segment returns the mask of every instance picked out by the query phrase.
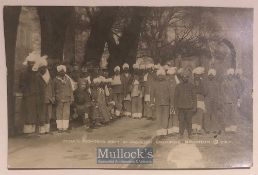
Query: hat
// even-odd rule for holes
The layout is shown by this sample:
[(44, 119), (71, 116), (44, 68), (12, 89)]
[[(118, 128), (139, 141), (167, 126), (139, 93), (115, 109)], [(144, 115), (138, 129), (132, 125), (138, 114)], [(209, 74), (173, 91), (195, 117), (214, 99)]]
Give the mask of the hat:
[(102, 76), (99, 76), (98, 78), (100, 82), (105, 82), (105, 80), (106, 78)]
[(101, 83), (101, 80), (98, 78), (94, 78), (93, 81), (94, 85), (95, 84)]
[(35, 62), (36, 60), (34, 56), (30, 53), (25, 59), (23, 63), (21, 63), (25, 66), (28, 65), (29, 60), (31, 62)]
[(111, 83), (112, 82), (112, 78), (107, 78), (106, 81), (107, 83)]
[(35, 63), (38, 64), (38, 68), (45, 66), (49, 65), (48, 64), (46, 59), (47, 57), (48, 56), (44, 56), (42, 57)]
[(143, 64), (141, 64), (139, 67), (140, 70), (143, 70), (147, 67)]
[(102, 80), (101, 78), (101, 82), (103, 83), (107, 83), (107, 80), (104, 76)]
[(155, 65), (150, 63), (146, 65), (146, 69), (150, 69)]
[(47, 59), (48, 57), (49, 56), (45, 55), (40, 58), (44, 59)]
[(140, 67), (140, 65), (136, 63), (134, 64), (133, 65), (133, 69), (139, 69)]
[(25, 67), (28, 63), (29, 62), (36, 62), (36, 60), (39, 55), (35, 55), (37, 54), (34, 52), (33, 52), (29, 54), (25, 59), (23, 63), (24, 66), (25, 64)]
[(177, 69), (176, 67), (170, 67), (167, 72), (168, 75), (174, 75), (176, 73)]
[(233, 68), (229, 68), (227, 71), (227, 75), (234, 75), (234, 71), (235, 72)]
[(125, 68), (129, 69), (129, 65), (126, 63), (124, 63), (122, 67), (124, 70)]
[(47, 55), (45, 55), (41, 57), (39, 54), (39, 53), (36, 52), (31, 54), (35, 56), (32, 57), (34, 57), (34, 61), (35, 63), (32, 68), (33, 71), (37, 71), (40, 67), (46, 66), (48, 65), (47, 60)]
[(168, 71), (169, 67), (168, 65), (164, 65), (163, 67), (166, 71), (167, 69)]
[(216, 74), (216, 70), (214, 69), (209, 69), (208, 74), (208, 75), (212, 75), (215, 76)]
[(205, 68), (203, 67), (199, 67), (201, 66), (197, 67), (194, 69), (193, 69), (192, 73), (194, 74), (198, 74), (199, 75), (204, 73), (205, 72)]
[(66, 66), (62, 65), (58, 65), (60, 66), (57, 66), (57, 72), (59, 72), (63, 70), (65, 73), (66, 71)]
[(154, 64), (154, 69), (158, 70), (161, 66), (159, 65), (161, 64), (156, 64), (155, 66)]
[(166, 73), (164, 69), (163, 68), (159, 68), (161, 69), (158, 69), (156, 74), (159, 75), (166, 75)]
[(119, 71), (120, 71), (120, 67), (118, 66), (117, 65), (114, 69), (114, 72)]

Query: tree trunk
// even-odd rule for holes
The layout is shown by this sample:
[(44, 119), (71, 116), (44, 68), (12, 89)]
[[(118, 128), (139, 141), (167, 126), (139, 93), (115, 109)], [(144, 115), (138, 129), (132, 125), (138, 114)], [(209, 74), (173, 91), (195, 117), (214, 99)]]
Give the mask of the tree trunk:
[(110, 73), (114, 72), (113, 71), (113, 69), (116, 65), (118, 60), (117, 61), (117, 57), (119, 46), (120, 45), (117, 45), (112, 33), (111, 31), (108, 37), (108, 40), (107, 40), (109, 55), (110, 53), (108, 60), (108, 68)]
[(147, 12), (148, 12), (148, 8), (144, 7), (134, 7), (132, 14), (132, 16), (130, 22), (127, 27), (125, 27), (122, 33), (122, 35), (119, 41), (119, 45), (117, 46), (117, 50), (112, 53), (110, 53), (109, 62), (109, 70), (111, 70), (117, 65), (121, 66), (122, 64), (126, 62), (127, 63), (131, 66), (135, 63), (136, 59), (140, 33), (142, 29), (142, 22), (143, 22)]
[(75, 63), (75, 12), (74, 10), (70, 16), (69, 23), (66, 32), (64, 47), (64, 58), (65, 62), (67, 62), (71, 64)]
[(69, 23), (70, 23), (72, 12), (74, 11), (73, 7), (38, 7), (38, 11), (40, 19), (41, 29), (41, 48), (42, 46), (41, 53), (42, 55), (46, 54), (51, 59), (56, 60), (53, 62), (62, 62), (63, 60), (64, 47), (66, 32)]
[(15, 103), (14, 88), (13, 90), (14, 84), (14, 76), (15, 56), (15, 51), (17, 35), (17, 30), (19, 22), (19, 18), (21, 10), (21, 7), (11, 6), (7, 6), (3, 8), (4, 20), (4, 26), (5, 46), (6, 55), (7, 73), (7, 85), (8, 115), (8, 127), (9, 133), (8, 131), (9, 136), (13, 135), (14, 134), (15, 120)]
[(91, 66), (98, 67), (101, 58), (103, 53), (105, 44), (107, 40), (116, 16), (118, 9), (118, 7), (101, 7), (99, 12), (96, 12), (96, 13), (93, 17), (92, 25), (90, 35), (85, 47), (85, 54), (84, 58), (83, 65), (90, 64)]

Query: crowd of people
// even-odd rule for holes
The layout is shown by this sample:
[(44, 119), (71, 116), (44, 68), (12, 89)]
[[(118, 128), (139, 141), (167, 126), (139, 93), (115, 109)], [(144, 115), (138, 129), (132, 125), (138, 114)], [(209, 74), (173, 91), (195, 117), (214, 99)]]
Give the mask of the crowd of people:
[(75, 65), (72, 73), (67, 71), (67, 66), (60, 64), (55, 67), (56, 76), (48, 68), (47, 56), (41, 56), (31, 53), (25, 60), (23, 64), (28, 68), (21, 74), (20, 87), (23, 97), (21, 109), (24, 120), (24, 124), (23, 133), (28, 134), (36, 132), (42, 134), (50, 132), (50, 119), (56, 120), (57, 132), (70, 132), (68, 123), (72, 120), (79, 120), (84, 127), (89, 128), (97, 128), (108, 124), (114, 120), (123, 117), (129, 117), (133, 119), (140, 119), (144, 118), (155, 122), (157, 127), (156, 134), (162, 136), (170, 134), (178, 135), (182, 138), (186, 129), (189, 138), (194, 134), (204, 134), (211, 133), (218, 134), (237, 131), (237, 109), (240, 105), (241, 101), (241, 94), (244, 88), (241, 78), (242, 71), (230, 68), (225, 72), (225, 76), (221, 82), (216, 77), (216, 71), (213, 67), (206, 71), (204, 67), (199, 66), (191, 70), (168, 65), (152, 64), (133, 64), (132, 68), (125, 62), (121, 67), (116, 65), (111, 76), (106, 69), (92, 69)]

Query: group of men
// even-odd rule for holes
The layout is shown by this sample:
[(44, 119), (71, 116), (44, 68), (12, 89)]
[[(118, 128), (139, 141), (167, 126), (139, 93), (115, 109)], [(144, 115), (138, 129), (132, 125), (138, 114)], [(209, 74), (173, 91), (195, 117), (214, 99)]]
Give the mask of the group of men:
[(22, 108), (22, 115), (24, 119), (24, 133), (33, 133), (38, 132), (42, 134), (50, 132), (50, 119), (55, 119), (58, 132), (69, 132), (69, 121), (72, 119), (80, 119), (87, 128), (93, 128), (105, 125), (117, 118), (124, 117), (130, 117), (136, 119), (140, 119), (144, 118), (155, 121), (157, 127), (156, 134), (160, 136), (171, 134), (179, 134), (182, 138), (186, 129), (189, 138), (194, 134), (200, 134), (209, 133), (220, 134), (223, 132), (235, 132), (237, 129), (237, 120), (238, 118), (237, 109), (240, 105), (241, 93), (243, 90), (243, 84), (241, 80), (241, 70), (228, 69), (222, 81), (218, 81), (216, 77), (216, 71), (213, 67), (206, 71), (204, 67), (198, 66), (192, 70), (157, 64), (134, 64), (131, 69), (127, 62), (121, 66), (115, 66), (113, 75), (109, 76), (108, 71), (104, 69), (91, 69), (84, 67), (75, 66), (72, 72), (68, 73), (66, 66), (61, 64), (55, 67), (57, 74), (54, 76), (48, 68), (47, 57), (38, 55), (40, 54), (33, 52), (25, 59), (24, 65), (28, 68), (21, 74), (20, 87), (23, 95)]

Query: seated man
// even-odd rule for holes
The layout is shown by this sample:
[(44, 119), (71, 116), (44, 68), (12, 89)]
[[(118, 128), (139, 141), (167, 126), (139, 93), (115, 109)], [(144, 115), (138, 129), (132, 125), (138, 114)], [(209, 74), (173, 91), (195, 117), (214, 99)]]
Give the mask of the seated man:
[(87, 129), (88, 128), (90, 127), (90, 122), (91, 110), (92, 102), (90, 94), (87, 87), (88, 86), (87, 81), (86, 81), (82, 79), (79, 80), (78, 89), (75, 90), (74, 95), (75, 100), (74, 103), (74, 109), (80, 119), (82, 119), (83, 122)]

